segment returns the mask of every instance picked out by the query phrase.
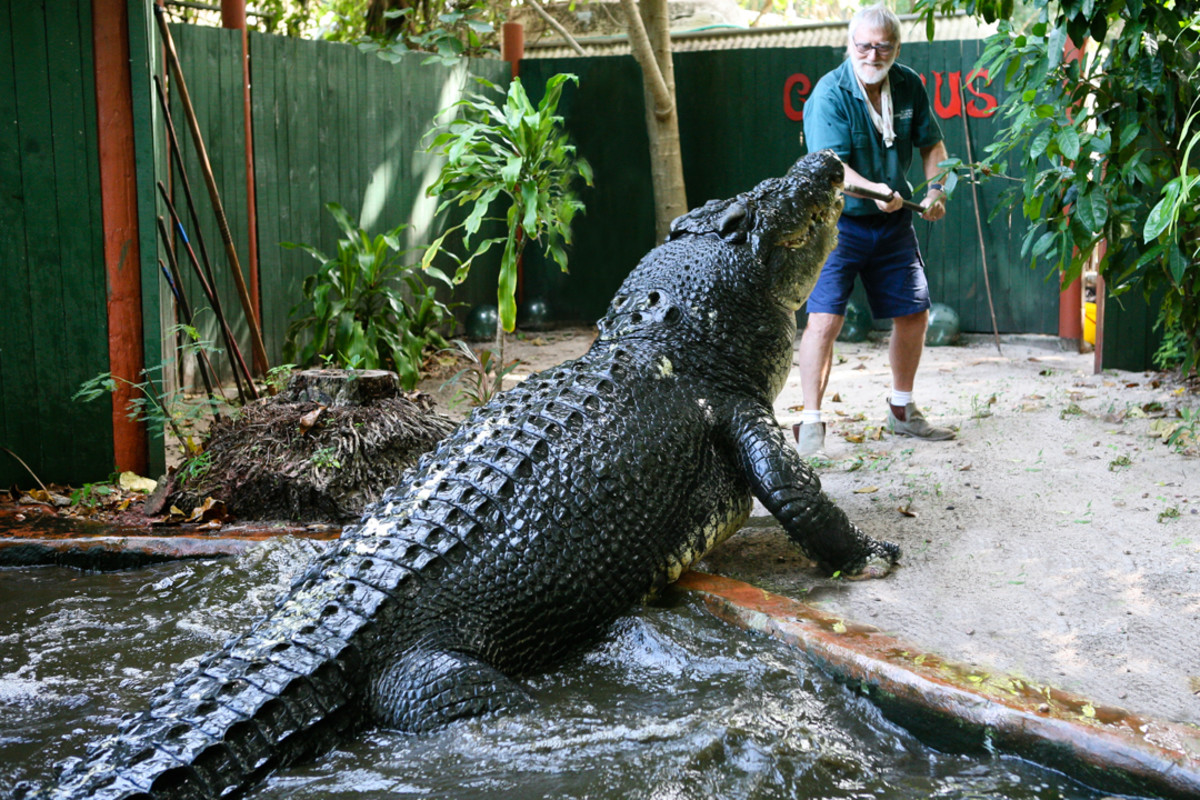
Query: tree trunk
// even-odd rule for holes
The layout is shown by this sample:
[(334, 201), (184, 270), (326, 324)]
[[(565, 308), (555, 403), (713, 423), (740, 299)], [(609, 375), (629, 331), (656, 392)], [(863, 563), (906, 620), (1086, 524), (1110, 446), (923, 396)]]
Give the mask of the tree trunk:
[(639, 5), (633, 0), (621, 0), (626, 13), (630, 41), (634, 56), (642, 68), (647, 127), (650, 149), (651, 170), (656, 212), (656, 237), (660, 243), (668, 233), (671, 221), (688, 210), (683, 175), (672, 55), (670, 43), (667, 0), (643, 0)]

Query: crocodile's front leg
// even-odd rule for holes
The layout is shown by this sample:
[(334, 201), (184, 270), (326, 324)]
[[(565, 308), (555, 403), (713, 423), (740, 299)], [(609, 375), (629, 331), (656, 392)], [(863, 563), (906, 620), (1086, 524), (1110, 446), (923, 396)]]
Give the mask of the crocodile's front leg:
[(770, 410), (754, 403), (746, 403), (735, 412), (733, 420), (733, 436), (739, 465), (754, 494), (780, 523), (789, 537), (826, 572), (852, 579), (879, 578), (888, 574), (899, 559), (900, 549), (896, 544), (871, 538), (858, 528), (822, 490), (818, 476), (787, 443)]

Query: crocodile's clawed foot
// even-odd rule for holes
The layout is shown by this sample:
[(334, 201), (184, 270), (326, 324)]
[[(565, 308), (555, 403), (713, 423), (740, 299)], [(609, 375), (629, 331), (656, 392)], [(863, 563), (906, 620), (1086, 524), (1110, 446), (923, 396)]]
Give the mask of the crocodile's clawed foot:
[(870, 545), (870, 551), (865, 561), (857, 569), (850, 571), (843, 571), (841, 577), (854, 581), (882, 578), (887, 576), (896, 567), (901, 554), (899, 546), (891, 542), (883, 541), (872, 541)]

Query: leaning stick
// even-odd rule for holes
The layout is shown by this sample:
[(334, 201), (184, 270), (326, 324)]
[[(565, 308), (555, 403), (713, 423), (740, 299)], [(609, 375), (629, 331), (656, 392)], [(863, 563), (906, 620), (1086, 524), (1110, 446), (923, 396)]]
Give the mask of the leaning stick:
[(230, 363), (240, 400), (244, 405), (246, 396), (241, 379), (244, 375), (252, 399), (258, 399), (259, 395), (236, 340), (221, 309), (218, 293), (210, 271), (207, 278), (202, 270), (180, 218), (163, 184), (159, 181), (157, 187), (171, 217), (173, 225), (178, 232), (183, 242), (200, 287), (215, 313), (221, 333), (229, 354)]
[(178, 90), (186, 118), (194, 140), (200, 164), (230, 264), (230, 268), (248, 326), (254, 358), (260, 368), (265, 370), (269, 364), (256, 315), (246, 285), (207, 153), (172, 37), (169, 31), (162, 6), (154, 3), (155, 14), (168, 62), (178, 84)]
[(983, 279), (991, 317), (993, 335), (998, 354), (1003, 355), (1002, 351), (990, 282), (987, 257), (987, 251), (984, 240), (979, 204), (980, 200), (976, 180), (970, 133), (967, 121), (967, 115), (964, 102), (964, 109), (962, 115), (965, 142), (970, 174), (970, 179), (976, 228), (980, 250)]

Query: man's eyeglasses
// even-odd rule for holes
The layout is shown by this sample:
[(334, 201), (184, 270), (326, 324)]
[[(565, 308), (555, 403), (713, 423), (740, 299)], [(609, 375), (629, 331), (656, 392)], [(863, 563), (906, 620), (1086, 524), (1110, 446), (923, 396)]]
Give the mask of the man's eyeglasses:
[(890, 56), (895, 49), (895, 44), (891, 43), (865, 43), (853, 42), (858, 54), (865, 55), (873, 50), (879, 55), (885, 57)]

